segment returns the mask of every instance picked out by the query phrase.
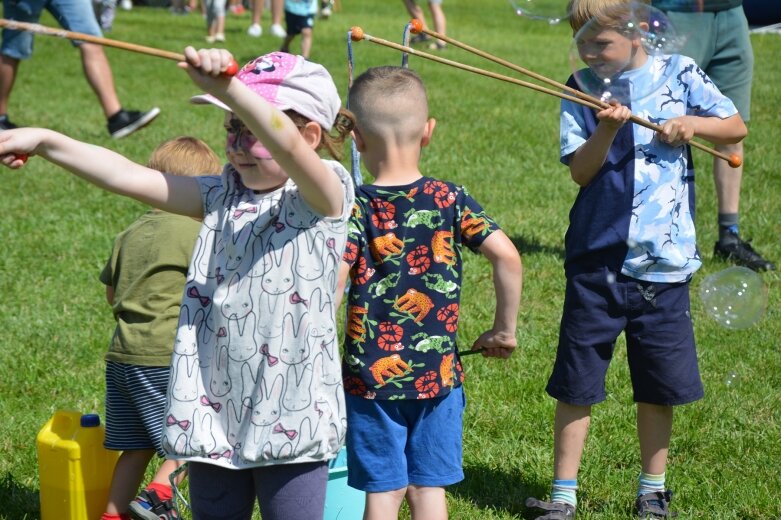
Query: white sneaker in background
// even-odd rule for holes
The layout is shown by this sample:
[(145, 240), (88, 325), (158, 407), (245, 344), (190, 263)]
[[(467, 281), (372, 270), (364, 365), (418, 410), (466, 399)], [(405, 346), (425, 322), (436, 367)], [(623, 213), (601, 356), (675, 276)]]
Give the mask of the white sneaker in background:
[(270, 28), (270, 31), (273, 36), (280, 38), (285, 38), (287, 35), (286, 31), (281, 25), (277, 24), (272, 24)]
[(225, 38), (226, 40), (224, 33), (216, 33), (214, 36), (214, 41), (217, 42), (225, 42)]
[(253, 24), (248, 28), (247, 33), (248, 35), (254, 37), (260, 37), (262, 34), (262, 29), (260, 25), (258, 24)]
[(128, 10), (126, 11), (132, 10), (133, 6), (132, 1), (130, 0), (121, 0), (120, 5), (120, 7), (124, 10)]
[(332, 14), (332, 9), (329, 4), (320, 10), (320, 16), (323, 18), (329, 18)]

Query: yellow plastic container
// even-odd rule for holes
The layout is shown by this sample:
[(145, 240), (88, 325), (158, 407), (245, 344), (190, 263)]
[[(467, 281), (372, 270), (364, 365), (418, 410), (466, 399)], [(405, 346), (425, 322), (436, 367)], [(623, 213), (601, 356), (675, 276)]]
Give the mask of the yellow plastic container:
[(57, 411), (39, 432), (36, 439), (39, 467), (41, 520), (99, 520), (105, 510), (113, 472), (119, 452), (107, 450), (103, 447), (105, 432), (98, 415), (92, 414), (83, 415), (74, 411)]

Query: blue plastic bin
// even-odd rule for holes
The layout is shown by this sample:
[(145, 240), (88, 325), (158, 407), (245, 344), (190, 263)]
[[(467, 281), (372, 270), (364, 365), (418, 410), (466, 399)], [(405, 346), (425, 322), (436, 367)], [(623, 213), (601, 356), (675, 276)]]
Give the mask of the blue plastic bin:
[(346, 448), (342, 448), (336, 457), (329, 462), (329, 476), (326, 493), (324, 520), (362, 520), (365, 506), (365, 492), (349, 487), (347, 483), (347, 455)]

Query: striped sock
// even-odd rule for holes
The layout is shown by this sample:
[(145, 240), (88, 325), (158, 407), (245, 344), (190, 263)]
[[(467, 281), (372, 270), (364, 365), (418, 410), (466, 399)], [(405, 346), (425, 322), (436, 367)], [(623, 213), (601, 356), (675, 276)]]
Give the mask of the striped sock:
[(639, 476), (639, 483), (637, 496), (638, 496), (659, 491), (664, 492), (665, 490), (665, 473), (656, 475), (643, 472), (641, 472)]
[(551, 502), (567, 503), (575, 507), (577, 504), (576, 492), (578, 487), (577, 484), (577, 479), (569, 480), (564, 480), (554, 479), (553, 482), (551, 496)]

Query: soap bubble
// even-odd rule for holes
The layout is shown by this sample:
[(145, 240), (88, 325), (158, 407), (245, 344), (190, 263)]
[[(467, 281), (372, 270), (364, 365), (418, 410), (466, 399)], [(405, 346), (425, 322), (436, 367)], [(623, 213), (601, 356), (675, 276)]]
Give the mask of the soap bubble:
[(665, 14), (652, 6), (635, 2), (607, 8), (584, 24), (576, 33), (570, 45), (569, 58), (572, 73), (582, 91), (605, 102), (614, 100), (626, 104), (642, 99), (654, 93), (669, 80), (675, 69), (666, 62), (667, 56), (677, 54), (685, 41), (677, 32)]
[(733, 388), (737, 387), (740, 381), (740, 375), (735, 371), (730, 371), (725, 377), (725, 382), (724, 380), (725, 385), (729, 388)]
[(760, 275), (746, 267), (733, 266), (708, 276), (702, 281), (699, 291), (706, 312), (722, 326), (732, 329), (745, 329), (755, 324), (763, 315), (766, 309), (767, 301), (767, 289)]
[(531, 19), (544, 21), (552, 25), (560, 22), (568, 17), (566, 0), (509, 0), (517, 15)]

